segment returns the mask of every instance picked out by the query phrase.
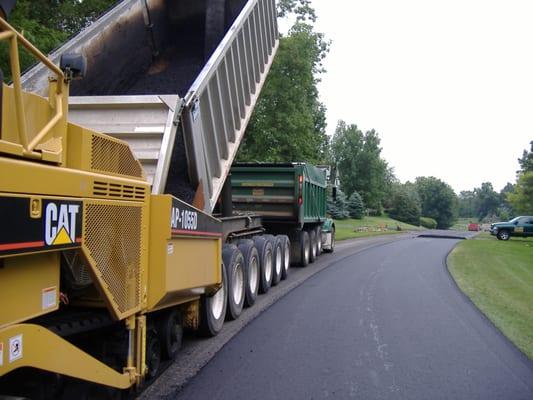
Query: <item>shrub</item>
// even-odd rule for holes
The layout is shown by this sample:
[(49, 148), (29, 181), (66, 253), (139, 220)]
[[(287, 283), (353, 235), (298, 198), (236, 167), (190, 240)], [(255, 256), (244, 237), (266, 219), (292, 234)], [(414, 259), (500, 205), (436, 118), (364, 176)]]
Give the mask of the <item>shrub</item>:
[(435, 219), (428, 217), (420, 217), (420, 225), (428, 229), (436, 229), (437, 227), (437, 222)]
[(371, 208), (370, 208), (366, 210), (368, 215), (371, 216), (378, 216), (378, 217), (383, 215), (383, 210), (381, 206), (380, 205), (377, 209)]

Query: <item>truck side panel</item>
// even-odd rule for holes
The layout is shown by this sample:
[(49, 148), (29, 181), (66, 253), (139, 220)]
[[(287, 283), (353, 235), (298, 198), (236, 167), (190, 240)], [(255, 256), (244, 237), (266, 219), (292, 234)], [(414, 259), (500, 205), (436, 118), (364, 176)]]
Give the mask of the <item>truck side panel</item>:
[(235, 211), (240, 212), (244, 211), (248, 212), (252, 212), (263, 217), (263, 220), (275, 220), (293, 221), (298, 219), (297, 191), (298, 187), (297, 177), (294, 168), (288, 167), (254, 168), (256, 167), (233, 167), (231, 171), (232, 197), (232, 201)]
[(231, 169), (232, 189), (232, 198), (234, 209), (238, 212), (251, 212), (261, 215), (265, 224), (292, 224), (301, 228), (304, 224), (324, 221), (326, 214), (326, 189), (325, 178), (321, 170), (308, 164), (237, 164)]

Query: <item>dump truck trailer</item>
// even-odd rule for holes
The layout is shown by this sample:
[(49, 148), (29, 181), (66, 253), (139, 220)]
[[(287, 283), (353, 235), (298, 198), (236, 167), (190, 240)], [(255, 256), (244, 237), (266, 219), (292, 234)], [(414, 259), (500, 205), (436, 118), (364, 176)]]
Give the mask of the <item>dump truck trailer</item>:
[[(2, 84), (0, 143), (0, 272), (0, 395), (32, 395), (30, 382), (52, 382), (46, 390), (52, 390), (60, 377), (71, 377), (118, 389), (136, 388), (157, 375), (161, 360), (176, 357), (183, 329), (199, 330), (208, 335), (218, 334), (225, 319), (237, 319), (244, 306), (252, 306), (258, 293), (268, 291), (273, 279), (273, 264), (281, 269), (289, 243), (287, 235), (266, 236), (259, 216), (216, 218), (213, 212), (278, 45), (275, 0), (211, 1), (125, 0), (47, 58), (0, 17), (0, 39), (9, 42), (12, 85)], [(18, 46), (24, 46), (40, 63), (21, 77), (18, 60)]]
[(236, 213), (251, 213), (261, 216), (263, 225), (268, 233), (277, 234), (283, 233), (288, 234), (291, 242), (291, 262), (304, 266), (314, 261), (321, 251), (332, 252), (334, 248), (335, 226), (333, 222), (326, 217), (327, 188), (325, 171), (307, 163), (235, 163), (231, 170), (232, 201)]

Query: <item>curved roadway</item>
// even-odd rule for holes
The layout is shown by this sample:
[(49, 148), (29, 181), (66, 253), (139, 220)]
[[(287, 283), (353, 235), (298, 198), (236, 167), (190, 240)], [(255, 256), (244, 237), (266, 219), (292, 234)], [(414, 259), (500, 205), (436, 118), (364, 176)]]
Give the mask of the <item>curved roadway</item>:
[(333, 265), (310, 278), (276, 303), (236, 335), (182, 391), (164, 397), (183, 399), (321, 399), (327, 398), (396, 399), (533, 399), (533, 364), (497, 331), (457, 288), (446, 270), (445, 257), (458, 241), (453, 239), (411, 238), (381, 245), (341, 258), (330, 258)]

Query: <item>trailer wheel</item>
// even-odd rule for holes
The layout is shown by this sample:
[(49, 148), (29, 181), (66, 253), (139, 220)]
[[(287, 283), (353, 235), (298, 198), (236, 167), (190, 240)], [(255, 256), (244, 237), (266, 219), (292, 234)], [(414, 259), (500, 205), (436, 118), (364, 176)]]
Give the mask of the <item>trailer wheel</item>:
[(242, 312), (245, 298), (245, 283), (244, 260), (242, 253), (235, 245), (224, 245), (222, 256), (224, 264), (226, 267), (228, 282), (227, 288), (228, 288), (227, 295), (228, 299), (226, 312), (228, 319), (233, 320), (237, 319)]
[(282, 246), (283, 253), (282, 262), (282, 270), (281, 279), (284, 280), (287, 278), (289, 269), (290, 267), (290, 260), (291, 252), (290, 241), (287, 235), (279, 235), (278, 237), (280, 238)]
[(331, 232), (331, 244), (329, 248), (324, 248), (324, 252), (328, 253), (332, 253), (334, 252), (335, 242), (335, 228), (332, 227)]
[(222, 284), (220, 289), (214, 294), (209, 296), (205, 295), (202, 296), (200, 304), (200, 333), (205, 336), (216, 336), (220, 331), (222, 329), (226, 313), (227, 303), (227, 277), (226, 268), (223, 263), (221, 266), (222, 278)]
[(317, 256), (319, 256), (322, 252), (323, 251), (322, 246), (322, 227), (320, 226), (318, 226), (314, 229), (316, 230), (317, 242)]
[(278, 236), (270, 235), (264, 235), (267, 239), (271, 241), (273, 248), (273, 270), (272, 281), (271, 286), (276, 286), (280, 282), (282, 277), (283, 261), (283, 249), (281, 240)]
[(262, 236), (255, 236), (254, 239), (254, 243), (257, 249), (259, 254), (260, 266), (260, 278), (259, 293), (267, 293), (271, 286), (273, 271), (273, 249), (271, 241)]
[(161, 346), (162, 359), (166, 360), (170, 360), (175, 358), (181, 346), (183, 334), (183, 330), (180, 316), (176, 309), (166, 313), (159, 318), (158, 323), (158, 335)]
[(309, 262), (312, 263), (316, 260), (317, 254), (317, 248), (318, 248), (316, 232), (314, 229), (313, 229), (308, 232), (309, 236), (310, 249), (309, 254)]
[(253, 240), (241, 240), (238, 245), (239, 250), (242, 252), (244, 258), (245, 274), (245, 298), (244, 305), (247, 307), (251, 307), (255, 302), (258, 294), (260, 279), (260, 264), (258, 251), (254, 245)]
[(304, 230), (302, 230), (299, 235), (300, 257), (300, 266), (305, 267), (309, 264), (310, 258), (310, 241), (308, 232)]
[(146, 355), (146, 365), (148, 370), (146, 376), (148, 380), (154, 379), (158, 374), (161, 362), (161, 344), (158, 337), (157, 333), (153, 328), (148, 330), (147, 334)]

